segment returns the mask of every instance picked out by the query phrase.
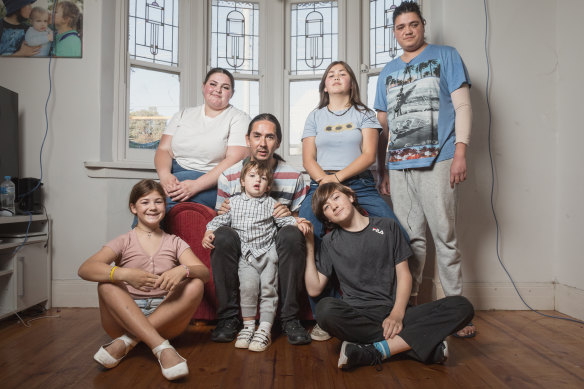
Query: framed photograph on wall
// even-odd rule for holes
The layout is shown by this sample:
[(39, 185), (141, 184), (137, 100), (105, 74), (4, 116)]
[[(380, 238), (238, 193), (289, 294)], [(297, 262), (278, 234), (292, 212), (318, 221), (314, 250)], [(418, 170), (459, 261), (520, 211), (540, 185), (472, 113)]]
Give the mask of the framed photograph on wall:
[(0, 0), (0, 55), (4, 56), (27, 57), (49, 57), (82, 58), (83, 17), (83, 6), (84, 0)]

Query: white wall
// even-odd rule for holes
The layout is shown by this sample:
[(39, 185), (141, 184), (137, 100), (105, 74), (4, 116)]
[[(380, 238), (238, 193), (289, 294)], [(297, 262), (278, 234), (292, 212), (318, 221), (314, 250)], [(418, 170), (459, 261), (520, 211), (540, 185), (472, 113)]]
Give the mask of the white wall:
[[(492, 144), (496, 175), (495, 207), (501, 229), (500, 247), (503, 261), (530, 303), (539, 309), (552, 309), (557, 305), (568, 304), (566, 311), (583, 318), (584, 314), (568, 307), (571, 300), (583, 307), (584, 273), (578, 245), (584, 208), (581, 203), (584, 190), (579, 170), (584, 158), (577, 148), (582, 142), (582, 125), (577, 116), (584, 77), (579, 69), (584, 54), (571, 48), (579, 47), (578, 21), (584, 6), (577, 1), (518, 0), (511, 2), (489, 1), (490, 23), (489, 49), (491, 65)], [(108, 240), (127, 230), (131, 219), (126, 207), (126, 198), (135, 180), (88, 178), (83, 166), (83, 161), (95, 161), (111, 153), (103, 137), (111, 125), (112, 77), (111, 13), (98, 0), (85, 0), (83, 59), (53, 59), (54, 87), (50, 107), (50, 131), (44, 155), (46, 205), (54, 221), (53, 254), (54, 305), (62, 306), (90, 305), (95, 302), (95, 286), (79, 280), (76, 275), (79, 264)], [(466, 295), (480, 308), (522, 308), (496, 258), (494, 222), (490, 210), (490, 167), (487, 146), (487, 114), (485, 98), (486, 66), (484, 51), (484, 3), (461, 0), (427, 0), (424, 11), (429, 21), (429, 37), (432, 42), (455, 46), (463, 57), (471, 75), (474, 118), (472, 144), (469, 150), (469, 180), (462, 186), (459, 208), (459, 227)], [(43, 109), (47, 91), (47, 59), (0, 58), (0, 85), (19, 92), (23, 139), (22, 171), (25, 176), (39, 176), (38, 155), (44, 127)], [(567, 296), (561, 303), (553, 301), (557, 293)], [(553, 290), (556, 280), (565, 289)]]
[(582, 118), (582, 92), (584, 88), (584, 75), (581, 65), (584, 61), (584, 54), (582, 50), (582, 35), (578, 32), (584, 10), (584, 3), (577, 0), (558, 1), (556, 20), (557, 83), (558, 91), (556, 102), (557, 116), (557, 132), (549, 135), (550, 143), (554, 140), (556, 149), (555, 160), (555, 169), (557, 192), (554, 223), (556, 227), (554, 273), (558, 283), (565, 287), (559, 288), (556, 298), (556, 304), (561, 311), (582, 318), (584, 317), (584, 305), (582, 301), (584, 293), (584, 264), (582, 252), (582, 246), (584, 211), (584, 183), (582, 169), (584, 165), (584, 153), (579, 149), (584, 143), (584, 126)]

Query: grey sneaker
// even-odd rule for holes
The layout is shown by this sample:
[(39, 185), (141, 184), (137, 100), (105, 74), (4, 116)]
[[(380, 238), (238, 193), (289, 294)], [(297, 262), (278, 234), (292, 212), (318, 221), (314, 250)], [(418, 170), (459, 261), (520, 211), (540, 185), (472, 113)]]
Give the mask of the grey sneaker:
[(316, 341), (325, 341), (331, 338), (331, 335), (320, 327), (317, 323), (313, 328), (310, 334), (311, 338)]
[(381, 364), (382, 360), (382, 354), (371, 344), (360, 344), (343, 341), (338, 362), (338, 367), (344, 370), (349, 370), (359, 366), (363, 366), (367, 365), (376, 366), (376, 370), (380, 371), (382, 368)]

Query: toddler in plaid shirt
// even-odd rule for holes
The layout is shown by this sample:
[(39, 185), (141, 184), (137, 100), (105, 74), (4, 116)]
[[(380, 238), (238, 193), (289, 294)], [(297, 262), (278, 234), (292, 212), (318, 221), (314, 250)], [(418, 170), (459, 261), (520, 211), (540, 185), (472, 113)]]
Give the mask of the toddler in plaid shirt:
[[(277, 287), (278, 280), (277, 267), (278, 259), (275, 247), (276, 228), (295, 224), (305, 234), (309, 228), (309, 223), (298, 220), (291, 216), (283, 217), (274, 217), (273, 212), (276, 201), (268, 195), (273, 178), (273, 171), (265, 164), (250, 160), (243, 167), (241, 174), (242, 193), (231, 197), (229, 211), (214, 218), (208, 225), (202, 244), (206, 248), (213, 249), (214, 231), (219, 227), (228, 226), (235, 230), (240, 238), (242, 255), (239, 262), (240, 302), (244, 325), (238, 336), (234, 347), (247, 348), (252, 351), (264, 351), (271, 343), (271, 328), (275, 317), (278, 301)], [(256, 331), (255, 320), (257, 309), (258, 293), (260, 298), (260, 323)]]

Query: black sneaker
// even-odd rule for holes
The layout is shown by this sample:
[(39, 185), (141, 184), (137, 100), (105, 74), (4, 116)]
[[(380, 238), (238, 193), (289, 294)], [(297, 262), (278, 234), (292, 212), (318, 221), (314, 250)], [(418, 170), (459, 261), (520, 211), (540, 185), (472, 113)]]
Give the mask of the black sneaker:
[(344, 370), (349, 370), (359, 366), (371, 365), (375, 365), (377, 370), (381, 371), (382, 354), (371, 344), (360, 344), (344, 341), (342, 344), (340, 355), (338, 363), (338, 367)]
[(282, 327), (282, 331), (287, 335), (289, 343), (295, 345), (300, 345), (307, 344), (311, 343), (311, 338), (309, 334), (306, 330), (301, 324), (299, 320), (295, 319), (283, 322)]
[(214, 330), (212, 331), (211, 340), (215, 342), (227, 343), (231, 342), (235, 339), (238, 332), (241, 326), (240, 318), (234, 317), (224, 319), (220, 319), (217, 324)]

